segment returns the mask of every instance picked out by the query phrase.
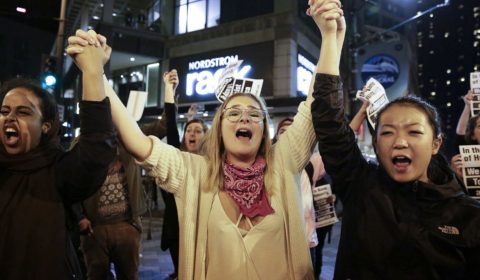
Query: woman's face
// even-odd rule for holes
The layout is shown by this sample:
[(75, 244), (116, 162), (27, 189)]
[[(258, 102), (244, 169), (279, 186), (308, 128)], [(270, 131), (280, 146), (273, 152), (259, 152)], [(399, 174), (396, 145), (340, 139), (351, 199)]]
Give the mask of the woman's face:
[(247, 96), (238, 96), (231, 99), (226, 105), (222, 115), (221, 126), (222, 141), (225, 148), (225, 153), (228, 161), (239, 166), (252, 164), (256, 158), (264, 133), (264, 118), (265, 114), (255, 99)]
[(193, 153), (197, 153), (199, 148), (200, 143), (204, 136), (205, 135), (202, 124), (197, 122), (191, 122), (187, 127), (185, 131), (184, 140), (184, 144), (188, 152)]
[(419, 180), (424, 182), (428, 182), (427, 170), (432, 156), (437, 153), (441, 145), (441, 139), (433, 135), (433, 130), (425, 113), (415, 107), (399, 104), (388, 108), (381, 116), (376, 137), (376, 147), (377, 155), (389, 176), (398, 182), (404, 183)]
[(477, 118), (476, 121), (475, 127), (472, 134), (472, 140), (477, 141), (475, 142), (480, 143), (480, 118)]
[(0, 137), (2, 144), (8, 154), (19, 154), (26, 153), (37, 147), (40, 142), (42, 133), (47, 133), (51, 126), (49, 122), (42, 122), (43, 118), (41, 108), (41, 101), (34, 93), (27, 89), (23, 88), (16, 88), (9, 91), (6, 95), (3, 101), (0, 112)]

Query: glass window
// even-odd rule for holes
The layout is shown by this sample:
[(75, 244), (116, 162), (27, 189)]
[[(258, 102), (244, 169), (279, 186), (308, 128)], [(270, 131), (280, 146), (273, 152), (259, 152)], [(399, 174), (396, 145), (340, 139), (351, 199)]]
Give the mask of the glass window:
[(160, 88), (159, 89), (160, 83), (160, 64), (158, 63), (153, 63), (155, 64), (151, 64), (147, 65), (147, 75), (146, 86), (148, 94), (146, 107), (154, 107), (158, 105), (159, 96)]
[(218, 21), (220, 17), (220, 0), (176, 0), (176, 10), (175, 33), (180, 34), (194, 31), (218, 25)]

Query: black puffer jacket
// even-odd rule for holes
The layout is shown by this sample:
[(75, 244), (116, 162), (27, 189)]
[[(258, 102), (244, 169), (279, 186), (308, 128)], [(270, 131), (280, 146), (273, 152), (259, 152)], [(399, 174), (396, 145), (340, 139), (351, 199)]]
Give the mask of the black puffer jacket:
[(336, 193), (344, 204), (342, 231), (335, 271), (335, 279), (480, 279), (480, 203), (466, 196), (451, 172), (442, 171), (444, 176), (436, 176), (437, 184), (429, 184), (417, 181), (407, 184), (400, 184), (393, 181), (381, 167), (366, 162), (355, 142), (354, 136), (344, 116), (340, 77), (336, 76), (317, 74), (314, 87), (315, 100), (312, 105), (312, 116), (321, 154), (327, 172), (332, 178)]

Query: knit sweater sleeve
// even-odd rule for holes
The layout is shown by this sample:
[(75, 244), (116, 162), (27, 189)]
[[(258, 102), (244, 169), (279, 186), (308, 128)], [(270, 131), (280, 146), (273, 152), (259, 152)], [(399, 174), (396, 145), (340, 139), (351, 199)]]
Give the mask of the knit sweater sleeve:
[(275, 145), (275, 149), (279, 149), (287, 168), (294, 173), (300, 173), (304, 168), (308, 162), (311, 156), (313, 148), (316, 142), (315, 134), (312, 123), (312, 119), (310, 110), (303, 101), (298, 108), (298, 112), (295, 116), (292, 124)]
[(152, 140), (154, 144), (150, 155), (144, 162), (136, 162), (147, 171), (149, 176), (154, 177), (158, 185), (165, 190), (174, 194), (180, 194), (181, 187), (183, 189), (187, 171), (186, 157), (190, 157), (193, 156), (163, 142), (154, 136), (149, 136)]

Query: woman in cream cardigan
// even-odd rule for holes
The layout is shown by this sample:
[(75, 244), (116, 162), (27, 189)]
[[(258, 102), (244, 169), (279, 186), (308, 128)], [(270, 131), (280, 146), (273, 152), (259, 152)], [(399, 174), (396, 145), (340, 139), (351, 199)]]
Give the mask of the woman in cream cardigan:
[[(106, 94), (111, 98), (113, 119), (125, 147), (149, 173), (162, 188), (174, 194), (178, 209), (180, 232), (180, 264), (179, 279), (313, 279), (308, 243), (305, 237), (299, 185), (300, 174), (308, 161), (316, 141), (311, 119), (310, 106), (312, 99), (311, 89), (306, 101), (300, 104), (293, 124), (280, 140), (272, 147), (268, 127), (268, 118), (265, 105), (260, 99), (250, 94), (235, 94), (226, 99), (217, 111), (210, 129), (204, 139), (201, 156), (181, 151), (162, 142), (154, 136), (145, 136), (130, 116), (105, 79)], [(338, 69), (338, 63), (345, 32), (343, 27), (332, 34), (324, 34), (318, 67)], [(308, 13), (316, 17), (320, 27), (332, 20), (345, 23), (339, 0), (319, 0), (311, 5)], [(77, 32), (77, 36), (70, 37), (68, 52), (73, 56), (82, 49), (80, 44), (97, 38), (84, 37), (85, 32)], [(102, 37), (100, 43), (105, 46), (105, 41)]]

